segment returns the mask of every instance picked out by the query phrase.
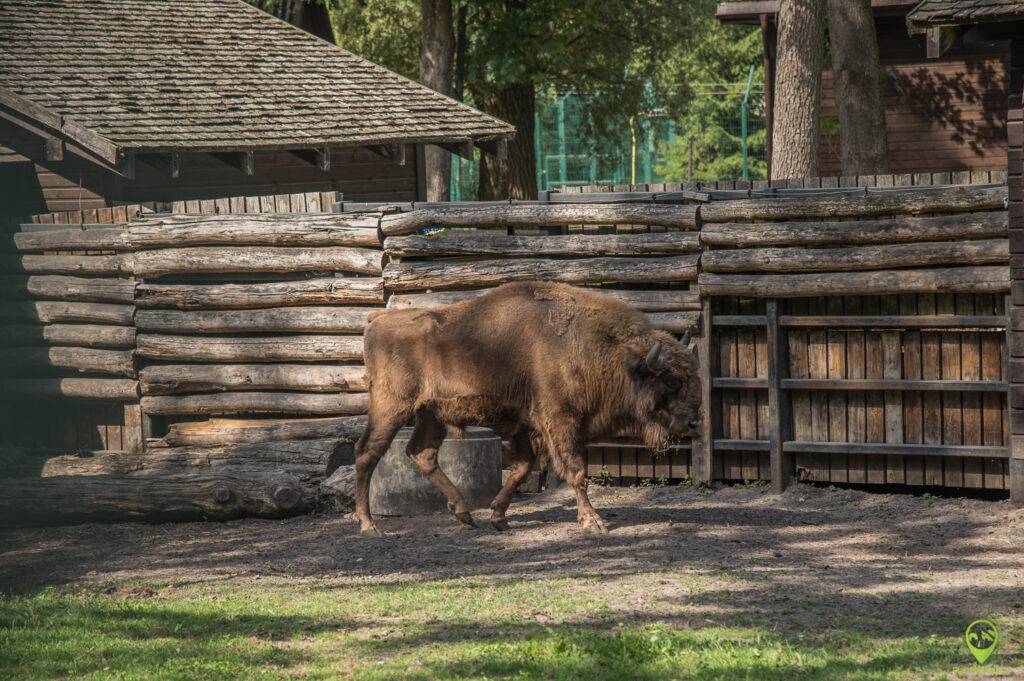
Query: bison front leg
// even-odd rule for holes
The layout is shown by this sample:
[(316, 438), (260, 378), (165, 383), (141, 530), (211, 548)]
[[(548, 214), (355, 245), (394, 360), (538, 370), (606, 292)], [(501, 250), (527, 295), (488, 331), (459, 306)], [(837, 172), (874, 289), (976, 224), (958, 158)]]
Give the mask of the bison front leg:
[(576, 430), (563, 427), (549, 430), (546, 437), (549, 453), (560, 476), (575, 490), (577, 504), (578, 522), (584, 530), (603, 533), (608, 533), (608, 528), (591, 503), (587, 494), (588, 484), (584, 469), (584, 446)]
[(492, 503), (492, 514), (490, 522), (493, 527), (500, 531), (508, 530), (509, 526), (505, 516), (516, 489), (529, 474), (536, 457), (531, 444), (529, 434), (523, 430), (519, 430), (511, 439), (510, 464), (510, 471), (507, 481)]
[(438, 451), (447, 433), (445, 424), (444, 426), (431, 411), (423, 410), (416, 414), (416, 424), (408, 445), (406, 453), (422, 474), (429, 481), (447, 498), (449, 508), (460, 522), (470, 526), (474, 525), (469, 506), (464, 497), (438, 465), (437, 461)]

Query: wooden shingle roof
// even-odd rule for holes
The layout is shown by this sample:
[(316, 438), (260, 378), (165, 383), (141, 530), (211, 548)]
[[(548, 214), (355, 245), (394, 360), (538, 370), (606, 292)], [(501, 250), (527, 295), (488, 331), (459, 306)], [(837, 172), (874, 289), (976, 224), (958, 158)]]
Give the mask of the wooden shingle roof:
[(918, 33), (934, 26), (952, 26), (991, 22), (1024, 20), (1024, 3), (1019, 0), (922, 0), (907, 16), (908, 27), (912, 33)]
[(304, 148), (332, 145), (481, 140), (508, 137), (515, 128), (295, 28), (239, 0), (0, 0), (0, 96), (0, 106), (20, 101), (29, 109), (44, 107), (48, 113), (113, 143), (119, 151), (209, 151)]

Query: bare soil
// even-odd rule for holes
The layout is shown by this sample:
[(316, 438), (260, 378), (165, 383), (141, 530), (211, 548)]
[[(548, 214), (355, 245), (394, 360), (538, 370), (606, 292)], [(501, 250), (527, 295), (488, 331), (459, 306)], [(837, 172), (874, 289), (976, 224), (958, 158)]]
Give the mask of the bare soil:
[[(552, 577), (593, 577), (592, 589), (605, 590), (624, 619), (664, 619), (684, 623), (756, 624), (780, 630), (827, 626), (857, 628), (883, 622), (906, 635), (930, 633), (938, 623), (996, 616), (1018, 623), (1024, 611), (1024, 513), (1006, 501), (950, 499), (820, 488), (801, 484), (776, 497), (761, 487), (728, 487), (711, 492), (690, 487), (592, 488), (592, 501), (612, 527), (609, 536), (580, 533), (570, 493), (564, 490), (517, 498), (509, 512), (512, 530), (501, 534), (487, 525), (488, 510), (475, 512), (478, 528), (463, 528), (446, 515), (380, 519), (386, 539), (360, 537), (353, 518), (329, 513), (289, 519), (154, 525), (128, 523), (3, 531), (0, 535), (0, 590), (22, 594), (45, 586), (126, 583), (183, 585), (200, 581), (316, 578), (351, 583), (471, 577), (523, 578)], [(1019, 650), (1021, 631), (1016, 625), (1001, 650), (1012, 655)]]

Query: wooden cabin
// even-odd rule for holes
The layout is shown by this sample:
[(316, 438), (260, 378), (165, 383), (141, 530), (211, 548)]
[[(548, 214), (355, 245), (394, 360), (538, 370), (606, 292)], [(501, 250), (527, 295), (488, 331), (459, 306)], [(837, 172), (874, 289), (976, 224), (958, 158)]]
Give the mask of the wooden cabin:
[[(908, 15), (918, 4), (917, 0), (872, 0), (881, 66), (884, 72), (883, 89), (891, 169), (893, 174), (1004, 169), (1006, 162), (1006, 107), (1009, 60), (1009, 43), (978, 34), (933, 47), (925, 32), (908, 31)], [(770, 146), (777, 34), (778, 2), (761, 0), (719, 3), (716, 14), (723, 23), (759, 25), (762, 33), (770, 165)], [(841, 176), (838, 130), (837, 115), (830, 71), (825, 71), (822, 77), (820, 175)], [(966, 0), (964, 4), (975, 6), (995, 5), (1004, 7), (1021, 4), (993, 0)], [(940, 5), (956, 5), (955, 0), (945, 0)]]
[(471, 153), (474, 145), (496, 153), (515, 128), (278, 20), (241, 0), (4, 0), (0, 5), (0, 217), (103, 208), (116, 205), (242, 196), (337, 191), (352, 200), (413, 200), (424, 196), (421, 146), (434, 143), (461, 154)]

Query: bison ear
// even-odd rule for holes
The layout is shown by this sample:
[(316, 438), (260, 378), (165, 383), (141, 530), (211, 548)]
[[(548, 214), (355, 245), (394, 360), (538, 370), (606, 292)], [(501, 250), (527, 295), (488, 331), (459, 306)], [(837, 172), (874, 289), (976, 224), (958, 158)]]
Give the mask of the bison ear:
[(688, 328), (680, 342), (686, 348), (688, 347), (691, 341), (692, 334), (690, 329)]

